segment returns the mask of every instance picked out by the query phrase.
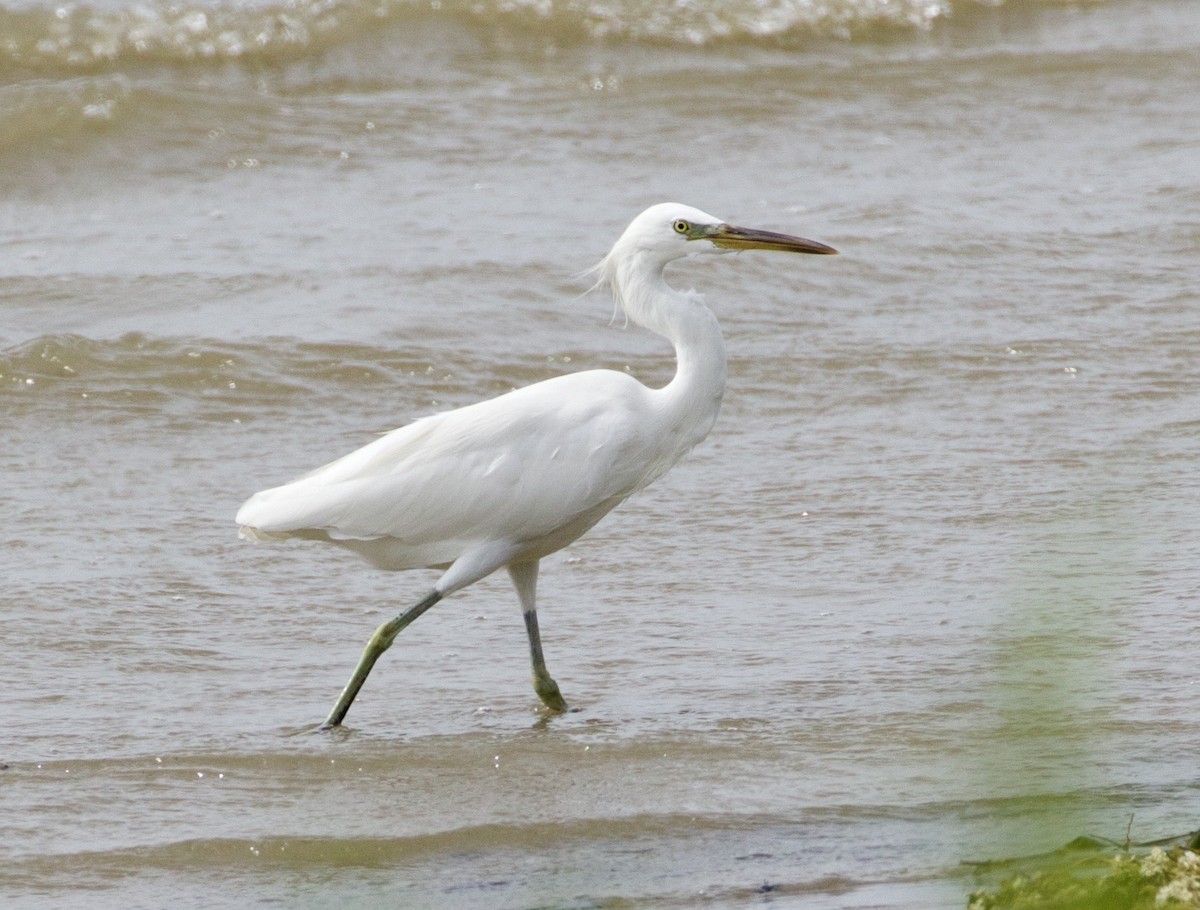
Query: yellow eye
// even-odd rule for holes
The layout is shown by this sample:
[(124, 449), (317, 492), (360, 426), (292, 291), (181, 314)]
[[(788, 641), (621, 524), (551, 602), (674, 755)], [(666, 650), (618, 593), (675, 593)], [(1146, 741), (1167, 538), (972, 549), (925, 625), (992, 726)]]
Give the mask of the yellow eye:
[(686, 221), (681, 219), (675, 221), (673, 226), (675, 231), (680, 234), (687, 234), (690, 230), (690, 224)]

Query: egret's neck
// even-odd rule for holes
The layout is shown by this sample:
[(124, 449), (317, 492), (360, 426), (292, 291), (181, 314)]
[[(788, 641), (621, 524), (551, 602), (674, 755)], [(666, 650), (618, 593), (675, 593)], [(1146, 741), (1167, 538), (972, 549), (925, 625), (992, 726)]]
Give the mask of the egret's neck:
[(706, 436), (716, 418), (724, 391), (727, 373), (725, 346), (717, 320), (698, 294), (678, 292), (666, 283), (661, 265), (654, 265), (631, 258), (618, 266), (612, 279), (616, 295), (631, 320), (667, 338), (674, 346), (678, 369), (671, 382), (657, 393), (663, 396), (664, 414), (681, 436), (680, 443), (689, 449)]

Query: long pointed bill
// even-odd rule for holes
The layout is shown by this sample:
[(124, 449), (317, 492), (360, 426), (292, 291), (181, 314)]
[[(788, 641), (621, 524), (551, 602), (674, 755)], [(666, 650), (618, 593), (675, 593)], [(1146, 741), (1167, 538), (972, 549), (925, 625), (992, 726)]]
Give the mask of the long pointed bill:
[(837, 254), (837, 250), (827, 245), (812, 240), (774, 232), (722, 224), (713, 229), (707, 237), (718, 248), (732, 250), (760, 249), (824, 255)]

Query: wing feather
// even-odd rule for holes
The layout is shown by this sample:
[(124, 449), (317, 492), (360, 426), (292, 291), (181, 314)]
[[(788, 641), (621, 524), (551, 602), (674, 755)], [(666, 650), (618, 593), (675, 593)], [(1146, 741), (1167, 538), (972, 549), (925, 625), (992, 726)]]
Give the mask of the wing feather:
[(522, 541), (548, 534), (606, 501), (625, 497), (657, 476), (645, 454), (653, 438), (651, 392), (627, 374), (596, 370), (559, 377), (474, 405), (420, 419), (288, 484), (258, 493), (245, 503), (237, 515), (238, 524), (262, 536), (289, 536), (318, 531), (339, 540), (370, 540), (386, 537), (412, 546), (412, 566), (451, 560), (469, 546), (503, 537)]

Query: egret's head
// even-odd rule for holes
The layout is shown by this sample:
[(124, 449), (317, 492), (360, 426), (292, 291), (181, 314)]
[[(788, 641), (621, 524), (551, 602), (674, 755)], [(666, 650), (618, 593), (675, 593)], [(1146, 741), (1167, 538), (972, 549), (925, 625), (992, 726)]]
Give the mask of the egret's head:
[(621, 295), (617, 285), (618, 273), (624, 271), (628, 277), (646, 276), (653, 270), (660, 271), (669, 262), (692, 255), (754, 249), (815, 254), (835, 254), (837, 250), (822, 243), (794, 236), (763, 230), (733, 226), (696, 208), (676, 203), (661, 203), (648, 208), (632, 221), (604, 259), (588, 272), (596, 279), (595, 288), (610, 284), (619, 299)]
[(798, 237), (769, 231), (733, 226), (696, 208), (676, 203), (664, 203), (650, 207), (633, 220), (614, 246), (608, 258), (646, 256), (663, 264), (680, 258), (703, 253), (715, 253), (751, 249), (817, 254), (834, 254), (836, 250), (824, 244)]

